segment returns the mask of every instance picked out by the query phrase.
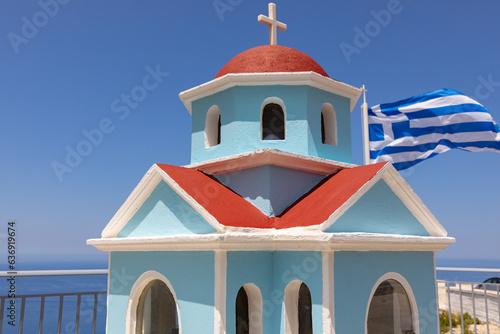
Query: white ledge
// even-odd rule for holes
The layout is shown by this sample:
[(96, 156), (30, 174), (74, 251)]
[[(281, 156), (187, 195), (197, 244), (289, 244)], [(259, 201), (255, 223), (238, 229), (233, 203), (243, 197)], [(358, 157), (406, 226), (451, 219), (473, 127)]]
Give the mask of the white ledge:
[(198, 235), (185, 235), (154, 237), (114, 238), (90, 239), (86, 243), (104, 251), (203, 251), (216, 250), (239, 251), (254, 251), (258, 250), (273, 251), (294, 251), (298, 250), (305, 251), (437, 251), (445, 249), (449, 245), (455, 243), (455, 239), (448, 237), (435, 237), (400, 235), (368, 233), (322, 233), (311, 231), (307, 233), (287, 233), (280, 230), (267, 230), (268, 234), (260, 233), (233, 233)]
[(325, 175), (328, 175), (341, 169), (357, 167), (357, 165), (320, 158), (313, 157), (274, 149), (267, 148), (216, 159), (206, 161), (185, 166), (185, 167), (200, 170), (206, 173), (213, 175), (266, 165), (272, 165)]
[(306, 85), (330, 92), (350, 99), (350, 110), (352, 111), (358, 100), (361, 95), (362, 90), (352, 86), (311, 71), (307, 72), (283, 72), (261, 73), (230, 73), (218, 78), (180, 93), (179, 96), (191, 115), (192, 111), (192, 102), (196, 100), (230, 88), (236, 86), (248, 86), (281, 85)]

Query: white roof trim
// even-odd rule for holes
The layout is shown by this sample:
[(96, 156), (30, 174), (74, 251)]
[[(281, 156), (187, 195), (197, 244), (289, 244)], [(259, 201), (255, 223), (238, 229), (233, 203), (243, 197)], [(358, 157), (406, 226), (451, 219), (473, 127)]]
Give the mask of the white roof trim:
[(192, 111), (192, 102), (196, 100), (230, 88), (236, 86), (251, 86), (274, 85), (306, 85), (330, 92), (350, 99), (350, 110), (352, 111), (358, 100), (361, 95), (361, 89), (321, 75), (315, 72), (310, 71), (308, 72), (282, 72), (260, 73), (230, 73), (182, 92), (178, 95), (188, 110), (191, 115)]
[(447, 237), (447, 232), (405, 180), (391, 164), (386, 164), (375, 176), (364, 185), (323, 223), (320, 225), (322, 232), (326, 230), (369, 190), (375, 183), (382, 179), (386, 182), (393, 191), (432, 237)]
[(352, 168), (358, 166), (351, 164), (313, 157), (268, 148), (215, 159), (189, 165), (184, 167), (200, 170), (206, 173), (213, 175), (221, 174), (264, 165), (274, 165), (318, 174), (327, 175), (344, 168)]
[(225, 227), (221, 224), (206, 210), (193, 198), (182, 189), (168, 174), (155, 164), (149, 170), (127, 199), (107, 225), (101, 234), (102, 238), (116, 238), (119, 232), (139, 209), (150, 195), (156, 186), (163, 180), (180, 196), (190, 205), (211, 225), (219, 232), (224, 231)]
[(270, 251), (280, 250), (325, 251), (439, 251), (454, 243), (456, 239), (448, 237), (431, 237), (365, 233), (336, 233), (294, 234), (284, 233), (279, 230), (268, 230), (269, 234), (235, 233), (152, 237), (130, 238), (108, 238), (87, 240), (87, 244), (91, 245), (103, 251), (207, 251), (212, 250), (245, 251), (265, 250)]
[(136, 212), (142, 203), (146, 200), (157, 185), (161, 180), (161, 179), (156, 170), (153, 165), (147, 172), (135, 188), (109, 222), (101, 233), (102, 238), (116, 237), (117, 234)]
[[(384, 180), (407, 207), (422, 224), (424, 226), (431, 236), (442, 237), (447, 237), (447, 232), (438, 220), (432, 213), (397, 170), (392, 166), (391, 164), (386, 173), (382, 176)], [(426, 221), (426, 224), (422, 223)]]

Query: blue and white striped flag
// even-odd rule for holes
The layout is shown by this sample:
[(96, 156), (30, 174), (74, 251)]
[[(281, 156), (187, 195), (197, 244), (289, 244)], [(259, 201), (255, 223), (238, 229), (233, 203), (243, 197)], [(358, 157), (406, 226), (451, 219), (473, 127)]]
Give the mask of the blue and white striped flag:
[(370, 149), (370, 157), (371, 163), (386, 161), (391, 162), (397, 170), (402, 170), (410, 167), (424, 160), (454, 148), (470, 151), (484, 151), (488, 150), (500, 153), (500, 128), (494, 121), (489, 111), (476, 101), (452, 89), (442, 89), (396, 102), (377, 105), (368, 110)]

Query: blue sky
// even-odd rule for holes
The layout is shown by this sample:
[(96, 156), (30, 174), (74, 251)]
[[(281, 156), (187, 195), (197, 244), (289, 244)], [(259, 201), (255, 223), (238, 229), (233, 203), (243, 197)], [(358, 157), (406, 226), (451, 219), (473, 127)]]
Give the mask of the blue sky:
[[(267, 14), (267, 1), (247, 0), (168, 0), (133, 1), (26, 0), (3, 2), (0, 17), (0, 154), (0, 228), (6, 231), (8, 219), (17, 221), (19, 262), (37, 255), (47, 260), (62, 256), (105, 259), (107, 255), (85, 244), (86, 239), (97, 236), (153, 163), (184, 165), (190, 163), (190, 118), (177, 93), (211, 80), (222, 66), (237, 54), (252, 47), (268, 43), (268, 28), (256, 21), (259, 14)], [(496, 1), (415, 1), (288, 1), (276, 1), (278, 19), (288, 25), (287, 32), (278, 32), (278, 44), (295, 48), (313, 57), (331, 77), (354, 86), (366, 85), (369, 106), (398, 100), (440, 88), (452, 88), (479, 100), (500, 121), (499, 19), (500, 3)], [(490, 152), (472, 153), (455, 150), (431, 159), (401, 174), (458, 243), (438, 254), (438, 259), (455, 258), (498, 259), (500, 166), (500, 154)], [(352, 113), (353, 163), (362, 164), (360, 106), (359, 102)], [(144, 84), (142, 79), (152, 71), (158, 75), (139, 103), (126, 102), (123, 97)], [(68, 152), (79, 148), (88, 154), (80, 159), (71, 159), (72, 166), (59, 176), (54, 172), (53, 163), (66, 164)], [(94, 143), (90, 148), (80, 143), (93, 134)], [(5, 247), (5, 232), (1, 232), (1, 247)], [(100, 129), (103, 137), (96, 135), (95, 129)], [(369, 34), (363, 39), (358, 31)]]

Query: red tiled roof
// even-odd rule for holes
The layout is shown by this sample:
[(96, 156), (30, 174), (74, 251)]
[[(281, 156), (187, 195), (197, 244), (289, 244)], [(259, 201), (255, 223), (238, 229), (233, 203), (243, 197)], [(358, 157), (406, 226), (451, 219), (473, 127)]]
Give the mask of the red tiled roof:
[(229, 73), (257, 73), (280, 72), (315, 72), (323, 76), (328, 77), (328, 75), (320, 65), (309, 56), (302, 52), (295, 49), (279, 45), (265, 45), (252, 48), (241, 53), (233, 58), (220, 69), (215, 78), (221, 77)]
[(220, 183), (214, 178), (197, 170), (189, 168), (161, 164), (157, 165), (164, 171), (188, 194), (192, 197), (204, 208), (221, 224), (225, 226), (253, 228), (272, 228), (281, 229), (294, 227), (319, 225), (325, 221), (363, 186), (379, 172), (387, 163), (379, 163), (377, 164), (344, 169), (333, 175), (327, 177), (314, 188), (302, 197), (277, 217), (269, 217), (239, 195)]

